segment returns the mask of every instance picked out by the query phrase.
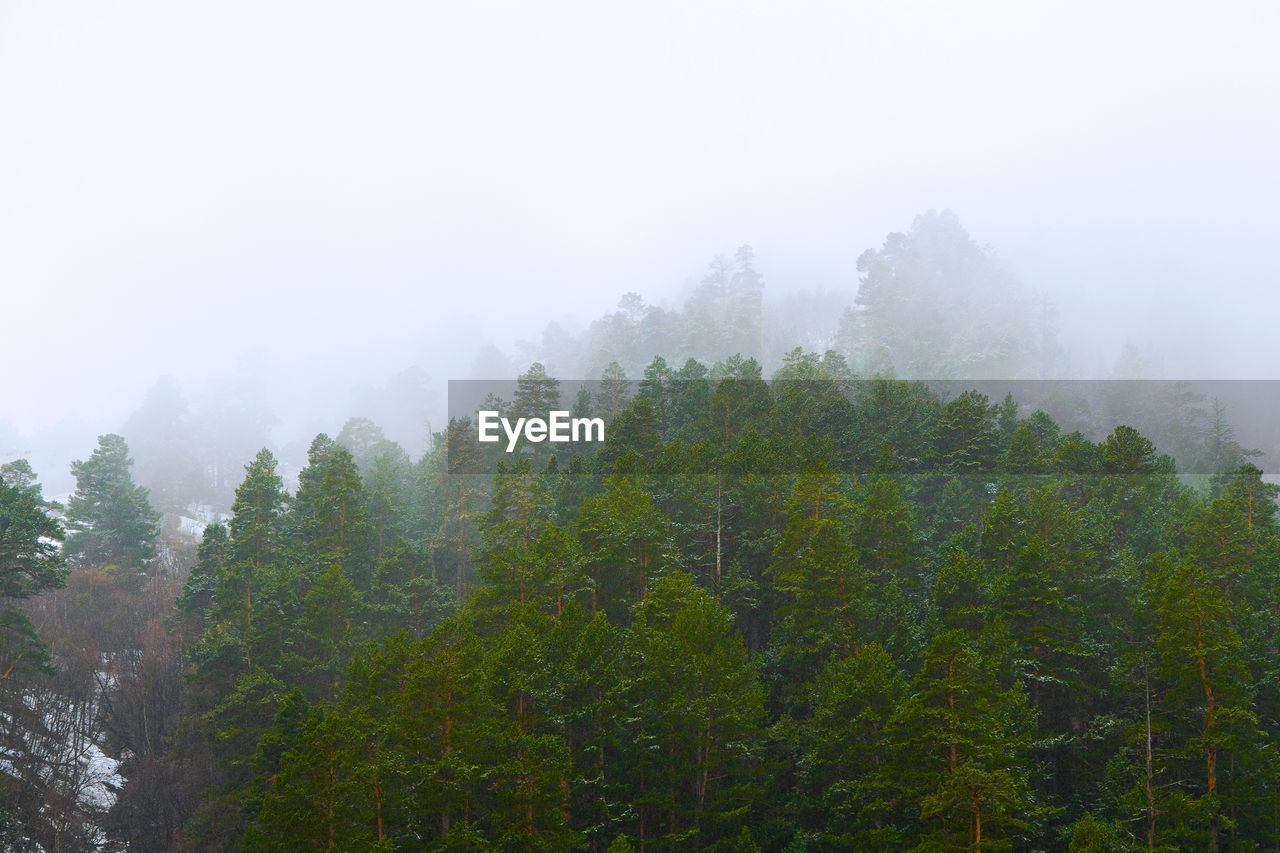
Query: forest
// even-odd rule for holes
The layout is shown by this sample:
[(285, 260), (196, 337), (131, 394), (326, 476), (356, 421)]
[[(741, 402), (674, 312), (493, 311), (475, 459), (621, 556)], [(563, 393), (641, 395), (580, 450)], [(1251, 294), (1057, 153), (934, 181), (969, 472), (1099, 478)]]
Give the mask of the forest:
[[(972, 392), (942, 401), (923, 384), (885, 379), (845, 386), (833, 372), (840, 360), (799, 353), (767, 383), (751, 359), (672, 370), (656, 359), (610, 421), (610, 439), (592, 454), (542, 445), (494, 463), (479, 456), (471, 424), (459, 419), (417, 463), (366, 424), (348, 425), (342, 442), (318, 435), (292, 495), (265, 449), (248, 465), (226, 522), (208, 525), (181, 590), (153, 570), (158, 517), (131, 478), (125, 441), (109, 435), (77, 470), (66, 541), (20, 464), (4, 471), (6, 837), (11, 849), (83, 849), (90, 843), (130, 843), (130, 850), (610, 850), (1273, 849), (1280, 838), (1277, 741), (1278, 535), (1274, 490), (1241, 455), (1198, 488), (1179, 479), (1173, 460), (1128, 426), (1095, 443), (1046, 417)], [(30, 756), (66, 714), (101, 713), (108, 703), (126, 782), (104, 821), (105, 840), (76, 834), (81, 807), (47, 808), (39, 791), (72, 789), (75, 766), (45, 770)], [(134, 634), (138, 650), (77, 656), (81, 671), (52, 674), (32, 624), (64, 629), (41, 636)], [(537, 366), (522, 376), (510, 412), (555, 401), (559, 384)], [(112, 599), (139, 624), (82, 625)], [(19, 601), (64, 581), (67, 587), (28, 610)]]
[(0, 853), (1280, 853), (1280, 291), (1275, 270), (1280, 220), (1280, 3), (876, 2), (174, 2), (0, 0)]
[[(471, 412), (457, 411), (416, 458), (367, 417), (314, 437), (295, 477), (268, 447), (248, 455), (210, 523), (172, 523), (175, 509), (217, 500), (228, 464), (173, 452), (181, 432), (139, 429), (142, 465), (126, 436), (110, 433), (70, 469), (77, 486), (64, 505), (46, 499), (33, 468), (21, 459), (0, 466), (0, 839), (10, 851), (790, 851), (907, 850), (1232, 851), (1280, 849), (1280, 493), (1236, 439), (1224, 408), (1176, 383), (1122, 389), (1105, 410), (1059, 399), (1052, 415), (1011, 395), (993, 399), (954, 376), (1028, 376), (1057, 351), (1019, 310), (998, 322), (974, 307), (936, 312), (929, 344), (907, 319), (949, 287), (960, 304), (1017, 303), (991, 251), (976, 248), (952, 217), (931, 215), (862, 257), (863, 283), (832, 347), (764, 355), (763, 282), (744, 250), (733, 267), (717, 261), (682, 313), (646, 310), (629, 300), (577, 347), (600, 379), (564, 383), (541, 361), (494, 389), (484, 407), (515, 419), (563, 408), (607, 423), (605, 442), (481, 445)], [(635, 353), (649, 345), (671, 353), (634, 368)], [(929, 290), (930, 269), (961, 270)]]

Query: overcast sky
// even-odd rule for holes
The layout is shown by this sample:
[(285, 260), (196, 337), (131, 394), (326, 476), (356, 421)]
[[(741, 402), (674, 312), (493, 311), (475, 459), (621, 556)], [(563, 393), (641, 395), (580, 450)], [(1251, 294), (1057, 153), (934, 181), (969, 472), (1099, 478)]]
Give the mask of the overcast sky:
[(855, 257), (929, 208), (953, 208), (976, 239), (995, 245), (1030, 287), (1051, 290), (1069, 334), (1099, 333), (1099, 354), (1123, 338), (1195, 341), (1170, 355), (1172, 369), (1207, 374), (1250, 360), (1237, 375), (1280, 376), (1270, 340), (1280, 179), (1280, 5), (1273, 3), (653, 3), (296, 3), (54, 2), (0, 3), (0, 412), (25, 430), (67, 415), (119, 418), (163, 372), (190, 381), (224, 370), (249, 348), (279, 363), (330, 363), (349, 354), (385, 365), (409, 360), (423, 337), (444, 334), (470, 314), (495, 341), (537, 337), (546, 320), (570, 314), (586, 322), (633, 289), (659, 301), (717, 254), (751, 242), (771, 288), (856, 285)]

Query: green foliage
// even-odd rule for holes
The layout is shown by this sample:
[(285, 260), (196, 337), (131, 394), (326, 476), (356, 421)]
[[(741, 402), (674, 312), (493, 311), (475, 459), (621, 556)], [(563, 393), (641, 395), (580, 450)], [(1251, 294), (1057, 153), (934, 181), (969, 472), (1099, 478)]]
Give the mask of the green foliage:
[(1132, 848), (1122, 830), (1114, 824), (1099, 820), (1092, 813), (1088, 813), (1070, 826), (1069, 853), (1125, 853)]
[(60, 524), (48, 513), (37, 484), (34, 489), (0, 482), (0, 599), (24, 599), (48, 589), (61, 586), (65, 577), (64, 563), (59, 552), (58, 543), (64, 539)]
[(798, 801), (803, 821), (815, 831), (818, 849), (889, 849), (899, 838), (898, 828), (891, 822), (893, 793), (888, 772), (894, 757), (887, 736), (889, 723), (908, 693), (907, 680), (889, 654), (877, 644), (870, 644), (842, 657), (832, 659), (813, 683), (813, 717), (806, 733), (807, 743), (799, 763)]
[(659, 849), (678, 849), (689, 844), (703, 845), (729, 835), (749, 818), (757, 784), (755, 776), (763, 756), (757, 751), (763, 714), (761, 689), (731, 616), (683, 572), (674, 572), (660, 580), (636, 611), (635, 620), (625, 638), (621, 669), (625, 674), (615, 688), (614, 700), (630, 710), (623, 731), (626, 742), (622, 752), (633, 769), (631, 783), (635, 830)]
[[(607, 371), (613, 389), (573, 404), (610, 417), (607, 445), (504, 457), (482, 476), (468, 421), (453, 421), (428, 456), (411, 464), (368, 422), (350, 422), (337, 443), (318, 436), (294, 496), (287, 495), (265, 450), (247, 469), (228, 526), (210, 525), (180, 605), (195, 625), (186, 695), (196, 727), (223, 762), (188, 831), (191, 844), (248, 849), (631, 850), (1245, 849), (1275, 847), (1280, 713), (1280, 543), (1274, 487), (1248, 466), (1218, 474), (1201, 496), (1179, 483), (1173, 463), (1136, 429), (1120, 426), (1100, 442), (971, 391), (942, 402), (924, 386), (883, 378), (849, 386), (839, 357), (790, 352), (772, 387), (750, 357), (674, 369), (655, 358), (633, 388), (619, 366)], [(750, 258), (708, 276), (704, 302), (728, 311)], [(544, 368), (523, 376), (518, 406), (546, 411), (559, 388)], [(26, 495), (18, 471), (5, 500)]]
[(98, 446), (88, 460), (72, 462), (72, 470), (78, 485), (67, 506), (68, 524), (72, 531), (63, 550), (70, 564), (77, 567), (115, 567), (128, 572), (143, 569), (154, 555), (160, 515), (151, 508), (145, 489), (134, 484), (129, 472), (132, 463), (125, 440), (120, 435), (109, 434), (98, 437)]
[(177, 605), (185, 615), (203, 617), (211, 609), (220, 576), (225, 572), (230, 555), (230, 537), (226, 526), (218, 521), (205, 527), (197, 554), (197, 561), (190, 571)]
[(20, 603), (47, 590), (63, 587), (66, 576), (65, 562), (57, 546), (63, 538), (62, 528), (49, 513), (49, 506), (42, 500), (40, 487), (26, 464), (5, 466), (4, 476), (0, 478), (0, 683), (12, 678), (15, 682), (27, 675), (51, 671), (48, 650)]
[(1001, 685), (999, 662), (991, 659), (967, 631), (950, 630), (934, 639), (925, 653), (923, 668), (912, 682), (909, 698), (896, 709), (887, 737), (894, 757), (884, 773), (912, 821), (903, 830), (918, 850), (965, 849), (1007, 849), (1018, 846), (1017, 839), (1031, 828), (1039, 812), (1029, 782), (1029, 768), (1025, 762), (1034, 723), (1021, 684)]

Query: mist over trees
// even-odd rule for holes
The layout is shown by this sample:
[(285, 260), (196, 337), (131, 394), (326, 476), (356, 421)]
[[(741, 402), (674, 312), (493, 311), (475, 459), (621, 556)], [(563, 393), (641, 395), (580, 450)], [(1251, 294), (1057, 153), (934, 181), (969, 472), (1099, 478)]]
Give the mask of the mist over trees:
[(950, 210), (917, 216), (909, 231), (889, 234), (881, 248), (864, 250), (858, 259), (859, 281), (848, 289), (771, 289), (753, 249), (745, 244), (730, 255), (714, 257), (677, 305), (648, 303), (639, 293), (624, 293), (616, 310), (577, 328), (550, 321), (536, 341), (456, 346), (423, 362), (388, 373), (385, 380), (362, 378), (338, 393), (296, 398), (279, 387), (288, 376), (249, 360), (207, 387), (186, 389), (171, 377), (160, 377), (125, 421), (113, 429), (129, 441), (135, 461), (134, 475), (161, 511), (209, 520), (229, 507), (243, 465), (261, 446), (273, 447), (290, 482), (305, 465), (308, 445), (316, 431), (335, 430), (352, 417), (371, 420), (409, 454), (421, 454), (447, 418), (445, 378), (508, 379), (536, 362), (563, 378), (594, 379), (611, 370), (637, 382), (656, 355), (677, 370), (691, 359), (707, 367), (735, 354), (756, 360), (765, 376), (781, 368), (793, 348), (844, 357), (850, 376), (894, 375), (903, 378), (1042, 378), (1071, 376), (1071, 355), (1058, 343), (1053, 305), (1010, 275), (993, 248), (977, 244)]
[[(796, 348), (821, 355), (839, 378), (887, 376), (933, 380), (966, 379), (1031, 380), (1079, 376), (1088, 353), (1072, 353), (1058, 340), (1055, 305), (1009, 272), (994, 248), (977, 243), (950, 210), (919, 215), (908, 230), (887, 235), (882, 246), (861, 252), (857, 290), (790, 290), (773, 295), (751, 247), (714, 258), (679, 306), (649, 304), (637, 293), (624, 294), (617, 309), (576, 330), (552, 321), (537, 342), (517, 341), (503, 351), (491, 344), (452, 347), (438, 362), (401, 369), (382, 380), (366, 379), (349, 389), (301, 399), (265, 390), (278, 384), (268, 370), (245, 367), (198, 393), (185, 391), (173, 378), (160, 378), (118, 431), (132, 446), (136, 476), (160, 511), (209, 521), (228, 510), (245, 462), (264, 446), (274, 450), (286, 482), (293, 483), (305, 464), (312, 436), (322, 430), (338, 436), (346, 423), (369, 421), (404, 452), (415, 457), (427, 451), (434, 435), (448, 419), (444, 378), (509, 379), (537, 363), (561, 378), (640, 382), (656, 357), (685, 379), (725, 375), (714, 367), (735, 357), (754, 359), (763, 377), (785, 369)], [(1237, 395), (1226, 404), (1187, 389), (1184, 396), (1136, 384), (1088, 399), (1062, 399), (1053, 414), (1096, 440), (1127, 419), (1146, 417), (1139, 425), (1190, 470), (1217, 470), (1205, 460), (1192, 460), (1194, 436), (1215, 417), (1224, 431), (1243, 426), (1253, 440), (1270, 415), (1258, 402)], [(1138, 349), (1129, 346), (1103, 377), (1141, 379), (1156, 373)], [(1165, 394), (1169, 399), (1129, 405), (1133, 394)]]
[(246, 374), (192, 397), (174, 379), (160, 379), (122, 426), (68, 468), (76, 484), (64, 507), (45, 499), (35, 469), (22, 458), (0, 467), (0, 745), (0, 840), (10, 850), (614, 850), (1271, 849), (1280, 846), (1280, 694), (1273, 687), (1280, 607), (1277, 495), (1236, 435), (1236, 410), (1185, 385), (1017, 386), (1005, 397), (983, 394), (983, 380), (1058, 376), (1070, 361), (1053, 334), (1052, 307), (1032, 295), (947, 212), (930, 212), (860, 256), (858, 293), (816, 290), (771, 301), (751, 248), (714, 259), (679, 309), (646, 304), (636, 293), (578, 332), (551, 323), (538, 343), (455, 354), (477, 374), (517, 380), (486, 404), (515, 419), (562, 408), (607, 422), (605, 443), (525, 444), (512, 455), (478, 443), (467, 412), (441, 413), (430, 372), (414, 367), (356, 388), (326, 430), (301, 439), (299, 417)]
[[(1280, 5), (1249, 0), (1213, 4), (933, 3), (570, 3), (124, 3), (0, 3), (0, 745), (0, 851), (28, 853), (247, 853), (257, 851), (665, 853), (1280, 852), (1280, 390), (1274, 253), (1280, 226)], [(565, 416), (590, 434), (559, 435)]]
[(880, 250), (866, 250), (858, 259), (860, 284), (855, 304), (844, 309), (837, 338), (841, 350), (866, 371), (894, 370), (900, 376), (919, 378), (1048, 378), (1065, 367), (1054, 347), (1051, 329), (1041, 312), (1002, 267), (993, 249), (977, 245), (951, 211), (932, 211), (915, 219), (909, 232), (889, 234)]

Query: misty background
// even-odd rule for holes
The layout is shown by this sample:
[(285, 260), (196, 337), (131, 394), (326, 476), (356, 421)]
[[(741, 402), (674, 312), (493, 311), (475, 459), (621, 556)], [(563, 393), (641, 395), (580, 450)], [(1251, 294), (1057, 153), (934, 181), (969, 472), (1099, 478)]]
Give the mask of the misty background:
[(69, 460), (88, 457), (98, 433), (118, 431), (156, 457), (177, 424), (198, 424), (230, 484), (262, 443), (297, 461), (317, 431), (336, 435), (350, 417), (370, 418), (415, 456), (444, 424), (447, 379), (512, 377), (538, 358), (565, 377), (599, 375), (611, 318), (652, 308), (692, 314), (717, 268), (732, 277), (739, 247), (750, 244), (763, 295), (765, 372), (791, 347), (839, 348), (840, 318), (859, 292), (858, 258), (930, 211), (948, 211), (1008, 277), (992, 298), (1035, 307), (1059, 354), (1033, 371), (1058, 377), (1277, 378), (1274, 254), (1279, 223), (1280, 62), (1274, 49), (1280, 10), (1266, 3), (1189, 4), (645, 4), (644, 9), (504, 4), (225, 4), (204, 9), (162, 3), (0, 3), (0, 355), (0, 461), (27, 456), (52, 496), (70, 492)]

